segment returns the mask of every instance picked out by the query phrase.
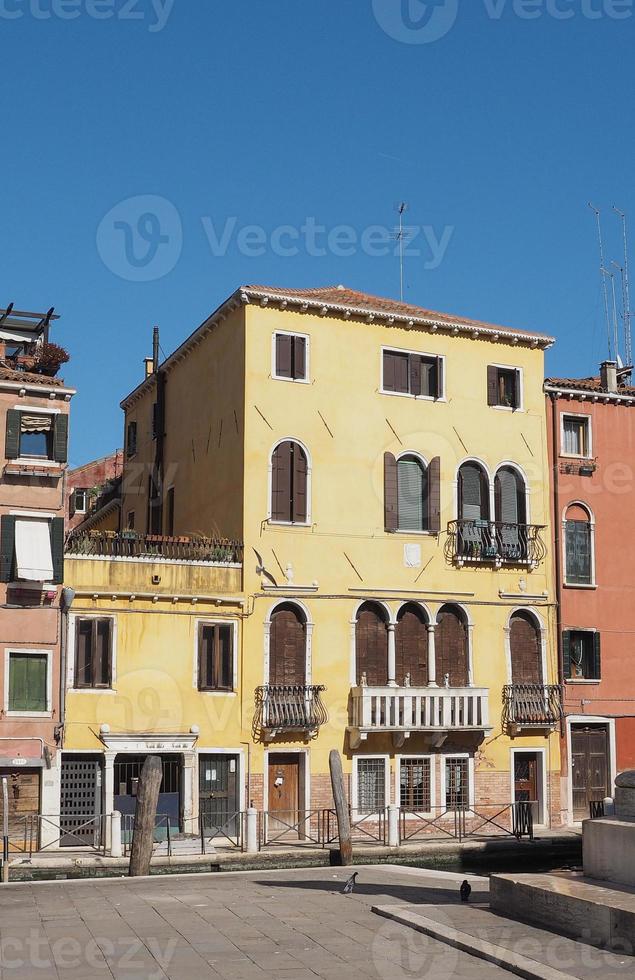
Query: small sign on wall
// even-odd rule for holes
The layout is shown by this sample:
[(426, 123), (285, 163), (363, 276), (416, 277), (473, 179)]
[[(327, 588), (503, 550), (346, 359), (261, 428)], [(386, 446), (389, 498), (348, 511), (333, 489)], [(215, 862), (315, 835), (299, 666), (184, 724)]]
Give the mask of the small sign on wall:
[(421, 546), (418, 544), (404, 544), (404, 566), (407, 568), (417, 568), (421, 566)]

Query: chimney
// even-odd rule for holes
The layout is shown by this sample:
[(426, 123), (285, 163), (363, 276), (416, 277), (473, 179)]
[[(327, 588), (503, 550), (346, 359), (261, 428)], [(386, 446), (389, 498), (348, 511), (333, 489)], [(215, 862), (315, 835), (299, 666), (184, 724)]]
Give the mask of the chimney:
[(146, 378), (150, 377), (153, 373), (153, 357), (145, 357), (144, 360), (145, 375), (143, 376)]
[(611, 393), (617, 393), (618, 389), (617, 376), (617, 363), (614, 361), (603, 361), (600, 366), (600, 376), (601, 386), (604, 391)]

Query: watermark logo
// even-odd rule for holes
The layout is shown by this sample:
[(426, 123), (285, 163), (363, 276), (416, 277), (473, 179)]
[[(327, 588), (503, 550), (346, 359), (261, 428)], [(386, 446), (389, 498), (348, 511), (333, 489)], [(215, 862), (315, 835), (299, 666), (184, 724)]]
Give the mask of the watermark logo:
[(114, 274), (125, 280), (137, 282), (155, 281), (169, 274), (175, 267), (181, 255), (183, 240), (182, 223), (178, 212), (171, 202), (160, 196), (147, 195), (133, 197), (119, 203), (104, 216), (97, 230), (97, 248), (102, 261)]
[(146, 22), (150, 33), (157, 33), (162, 31), (166, 25), (172, 11), (175, 0), (0, 0), (0, 20), (17, 20), (26, 17), (42, 21), (56, 20), (72, 21), (84, 16), (97, 21), (108, 20)]
[(458, 15), (459, 0), (373, 0), (373, 10), (375, 18), (386, 33), (395, 40), (409, 44), (425, 44), (434, 42), (444, 37), (453, 27)]

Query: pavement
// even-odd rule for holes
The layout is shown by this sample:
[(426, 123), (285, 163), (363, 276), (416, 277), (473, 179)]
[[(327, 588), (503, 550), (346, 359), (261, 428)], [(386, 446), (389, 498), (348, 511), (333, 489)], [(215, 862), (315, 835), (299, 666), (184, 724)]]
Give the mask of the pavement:
[[(354, 893), (346, 897), (341, 890), (350, 869), (331, 868), (246, 872), (13, 884), (0, 886), (0, 978), (70, 980), (149, 978), (177, 980), (317, 980), (506, 980), (510, 972), (452, 945), (373, 912), (373, 906), (437, 917), (456, 933), (486, 934), (499, 941), (502, 929), (518, 929), (506, 938), (511, 947), (530, 936), (535, 963), (552, 934), (528, 926), (512, 925), (487, 911), (488, 879), (469, 876), (473, 890), (469, 907), (461, 906), (457, 892), (464, 875), (376, 864), (354, 867), (360, 876)], [(588, 980), (634, 976), (634, 959), (583, 947), (596, 957), (594, 971), (565, 973)], [(495, 918), (479, 920), (480, 913)], [(529, 971), (519, 975), (540, 976)]]

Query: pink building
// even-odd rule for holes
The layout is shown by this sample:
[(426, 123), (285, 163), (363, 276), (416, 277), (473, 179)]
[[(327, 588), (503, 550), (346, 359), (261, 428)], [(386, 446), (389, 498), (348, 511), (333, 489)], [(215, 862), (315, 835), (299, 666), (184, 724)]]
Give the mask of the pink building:
[[(59, 784), (57, 764), (57, 734), (61, 719), (60, 670), (63, 605), (62, 597), (65, 493), (70, 401), (75, 392), (56, 376), (60, 363), (67, 359), (66, 353), (48, 341), (48, 331), (54, 315), (18, 312), (0, 309), (0, 776), (8, 777), (10, 827), (14, 844), (24, 838), (25, 825), (38, 827), (31, 815), (59, 812)], [(42, 820), (41, 836), (44, 841), (58, 834)]]
[(95, 514), (97, 510), (102, 511), (105, 505), (109, 505), (116, 516), (115, 523), (118, 528), (119, 520), (119, 488), (123, 467), (123, 450), (119, 449), (111, 454), (68, 471), (66, 485), (66, 507), (67, 531), (71, 531)]

